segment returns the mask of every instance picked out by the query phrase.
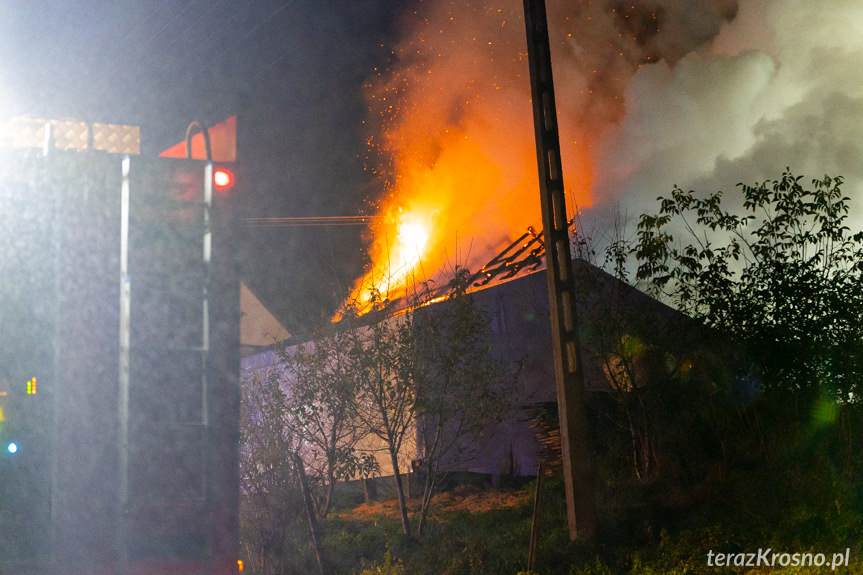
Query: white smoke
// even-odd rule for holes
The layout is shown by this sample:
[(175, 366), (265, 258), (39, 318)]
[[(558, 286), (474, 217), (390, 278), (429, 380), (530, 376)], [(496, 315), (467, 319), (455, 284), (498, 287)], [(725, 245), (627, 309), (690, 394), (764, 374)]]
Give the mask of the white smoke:
[[(714, 39), (671, 65), (665, 62), (642, 67), (630, 80), (625, 93), (625, 115), (621, 122), (605, 133), (594, 157), (597, 176), (592, 190), (598, 204), (597, 215), (618, 202), (630, 217), (657, 209), (656, 196), (668, 194), (674, 185), (707, 193), (720, 189), (732, 194), (736, 184), (778, 178), (786, 167), (809, 178), (842, 175), (847, 183), (842, 190), (858, 204), (863, 203), (863, 69), (863, 3), (854, 0), (823, 2), (800, 0), (749, 0), (742, 2), (735, 18), (723, 26)], [(863, 206), (857, 205), (857, 224)]]

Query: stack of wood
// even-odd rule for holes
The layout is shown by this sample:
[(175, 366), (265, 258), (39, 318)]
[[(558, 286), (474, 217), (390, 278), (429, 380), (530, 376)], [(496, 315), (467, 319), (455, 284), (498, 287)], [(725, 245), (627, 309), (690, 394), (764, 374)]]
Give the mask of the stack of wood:
[(540, 447), (540, 462), (546, 475), (552, 475), (562, 470), (562, 454), (557, 402), (541, 402), (524, 407), (529, 425), (533, 430)]

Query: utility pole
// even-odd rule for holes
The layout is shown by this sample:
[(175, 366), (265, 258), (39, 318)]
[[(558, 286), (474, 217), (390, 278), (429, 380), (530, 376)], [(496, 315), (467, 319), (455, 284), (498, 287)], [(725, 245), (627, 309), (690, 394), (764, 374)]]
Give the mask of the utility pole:
[(581, 536), (591, 540), (598, 530), (584, 398), (584, 379), (580, 348), (567, 215), (560, 157), (560, 150), (550, 55), (545, 0), (524, 0), (525, 18), (540, 188), (547, 270), (561, 442), (569, 531), (571, 540)]

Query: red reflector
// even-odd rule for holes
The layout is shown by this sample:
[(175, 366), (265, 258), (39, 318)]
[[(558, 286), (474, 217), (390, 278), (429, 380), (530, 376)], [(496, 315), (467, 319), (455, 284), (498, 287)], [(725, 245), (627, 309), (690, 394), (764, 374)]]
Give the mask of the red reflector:
[(233, 183), (233, 177), (232, 173), (226, 170), (222, 169), (216, 169), (213, 174), (213, 179), (214, 183), (217, 188), (223, 188), (230, 187)]

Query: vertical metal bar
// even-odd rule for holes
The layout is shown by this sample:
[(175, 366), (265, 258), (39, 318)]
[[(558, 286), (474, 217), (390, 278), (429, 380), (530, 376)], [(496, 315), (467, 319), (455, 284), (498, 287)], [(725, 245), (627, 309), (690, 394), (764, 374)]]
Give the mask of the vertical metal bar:
[(51, 153), (54, 148), (53, 126), (50, 122), (46, 122), (44, 127), (43, 150), (43, 157), (48, 157)]
[(213, 202), (213, 165), (211, 161), (206, 161), (204, 175), (204, 213), (203, 252), (204, 278), (202, 296), (203, 321), (202, 344), (203, 377), (202, 390), (202, 422), (205, 427), (209, 424), (207, 389), (208, 358), (210, 347), (210, 331), (209, 294), (211, 275), (212, 239), (211, 213)]
[[(201, 489), (207, 511), (211, 513), (215, 500), (208, 483), (208, 477), (213, 466), (214, 457), (211, 451), (209, 404), (210, 336), (210, 313), (209, 304), (212, 256), (212, 231), (211, 212), (213, 205), (213, 165), (208, 156), (204, 169), (204, 179), (203, 250), (202, 257), (204, 269), (204, 276), (202, 290), (202, 326), (201, 359), (202, 365), (201, 400), (201, 430), (203, 461), (201, 472)], [(209, 542), (207, 556), (208, 572), (214, 572), (215, 529), (211, 521), (207, 528)]]
[[(63, 266), (66, 244), (65, 231), (67, 223), (62, 217), (68, 207), (66, 194), (59, 193), (57, 202), (53, 206), (51, 225), (53, 240), (53, 292), (49, 300), (53, 302), (53, 321), (52, 366), (53, 384), (50, 390), (50, 398), (52, 409), (50, 491), (49, 528), (49, 563), (51, 567), (51, 573), (58, 573), (60, 566), (58, 561), (59, 535), (61, 517), (59, 511), (62, 505), (62, 498), (59, 481), (60, 465), (57, 454), (57, 439), (64, 430), (58, 416), (61, 408), (61, 399), (64, 395), (63, 390), (68, 380), (64, 372), (62, 361), (62, 347), (63, 324), (62, 320)], [(54, 156), (50, 122), (45, 124), (45, 144), (43, 148), (43, 156), (50, 171)]]
[(524, 0), (525, 17), (542, 211), (548, 280), (563, 465), (570, 537), (582, 536), (590, 539), (595, 535), (597, 523), (584, 400), (584, 384), (574, 295), (574, 286), (561, 163), (545, 4), (544, 0)]
[(131, 159), (129, 155), (125, 155), (122, 162), (120, 257), (120, 277), (121, 281), (120, 300), (120, 327), (119, 414), (119, 492), (117, 524), (117, 546), (120, 575), (125, 575), (128, 570), (128, 543), (126, 535), (126, 520), (129, 502), (129, 480), (128, 473), (129, 451), (129, 396), (130, 374), (130, 344), (131, 280), (128, 269)]

